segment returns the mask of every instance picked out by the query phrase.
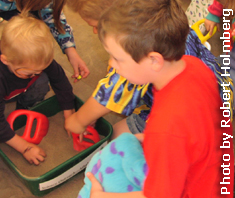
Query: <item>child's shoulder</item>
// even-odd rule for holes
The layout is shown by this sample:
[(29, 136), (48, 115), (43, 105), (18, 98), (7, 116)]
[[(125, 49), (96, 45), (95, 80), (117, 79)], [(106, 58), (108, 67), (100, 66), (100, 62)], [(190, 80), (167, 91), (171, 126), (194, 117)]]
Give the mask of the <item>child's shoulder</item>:
[(203, 64), (203, 62), (198, 58), (194, 56), (190, 55), (185, 55), (181, 58), (188, 64), (189, 64), (197, 62), (197, 64), (200, 63), (198, 64)]
[[(182, 58), (182, 59), (185, 63), (187, 68), (188, 67), (191, 71), (197, 72), (197, 74), (201, 76), (203, 75), (207, 76), (208, 75), (214, 76), (214, 75), (210, 68), (200, 59), (194, 56), (188, 55), (184, 55)], [(204, 73), (201, 73), (202, 72)]]

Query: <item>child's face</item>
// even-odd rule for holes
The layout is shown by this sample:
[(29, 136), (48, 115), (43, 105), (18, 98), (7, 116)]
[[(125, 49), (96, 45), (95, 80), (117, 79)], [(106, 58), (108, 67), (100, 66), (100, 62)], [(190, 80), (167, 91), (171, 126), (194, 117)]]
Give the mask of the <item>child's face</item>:
[(109, 65), (114, 68), (116, 69), (117, 73), (124, 77), (132, 83), (135, 84), (145, 84), (151, 82), (151, 76), (152, 76), (150, 72), (152, 72), (150, 68), (151, 66), (151, 59), (147, 57), (142, 59), (139, 63), (135, 62), (131, 56), (123, 50), (123, 48), (116, 41), (114, 37), (108, 35), (105, 39), (105, 43), (104, 47), (109, 54), (110, 54)]
[[(45, 67), (44, 65), (42, 66), (33, 67), (32, 64), (26, 64), (28, 63), (21, 65), (16, 65), (8, 64), (8, 67), (12, 73), (13, 72), (17, 77), (24, 79), (32, 78), (37, 75), (41, 74), (43, 69), (47, 68), (47, 64)], [(33, 68), (38, 68), (36, 69), (31, 69)]]

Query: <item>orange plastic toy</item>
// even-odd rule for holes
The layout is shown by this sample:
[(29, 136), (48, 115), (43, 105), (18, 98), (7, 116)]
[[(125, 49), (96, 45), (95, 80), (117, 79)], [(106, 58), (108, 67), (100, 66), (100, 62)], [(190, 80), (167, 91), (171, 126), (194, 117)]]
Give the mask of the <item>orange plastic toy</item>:
[(86, 149), (98, 142), (100, 141), (100, 138), (98, 133), (93, 127), (89, 126), (88, 126), (86, 130), (88, 133), (88, 134), (83, 136), (83, 140), (81, 143), (79, 138), (80, 134), (78, 134), (72, 133), (73, 141), (73, 148), (77, 151), (81, 151)]
[[(27, 116), (27, 120), (25, 129), (24, 133), (21, 137), (30, 143), (39, 144), (43, 138), (47, 133), (48, 132), (49, 122), (48, 118), (44, 115), (40, 113), (33, 111), (22, 109), (18, 110), (16, 110), (9, 114), (9, 115), (7, 118), (8, 123), (9, 123), (12, 130), (14, 130), (13, 125), (13, 124), (15, 120), (18, 116), (25, 115)], [(31, 133), (33, 122), (36, 118), (37, 123), (36, 125), (36, 129), (33, 137), (31, 137)]]

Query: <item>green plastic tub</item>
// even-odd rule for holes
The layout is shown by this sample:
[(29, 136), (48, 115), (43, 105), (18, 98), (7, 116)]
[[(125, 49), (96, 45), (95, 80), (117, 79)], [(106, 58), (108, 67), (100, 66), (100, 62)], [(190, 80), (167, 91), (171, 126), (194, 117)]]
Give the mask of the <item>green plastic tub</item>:
[[(87, 149), (79, 153), (63, 163), (57, 166), (53, 169), (38, 177), (30, 177), (23, 174), (22, 173), (11, 160), (7, 157), (5, 153), (0, 149), (0, 155), (9, 167), (13, 171), (35, 196), (42, 196), (52, 191), (57, 188), (65, 182), (67, 181), (78, 173), (85, 169), (87, 164), (91, 158), (95, 153), (103, 148), (108, 142), (112, 134), (112, 125), (103, 118), (100, 118), (97, 122), (95, 128), (99, 134), (106, 137), (100, 141)], [(43, 114), (49, 117), (53, 116), (59, 112), (62, 111), (55, 96), (54, 96), (40, 103), (36, 106), (31, 109), (32, 110)], [(14, 120), (14, 129), (16, 130), (22, 127), (26, 124), (26, 116), (20, 116)], [(75, 106), (76, 110), (84, 103), (77, 96), (75, 99)]]

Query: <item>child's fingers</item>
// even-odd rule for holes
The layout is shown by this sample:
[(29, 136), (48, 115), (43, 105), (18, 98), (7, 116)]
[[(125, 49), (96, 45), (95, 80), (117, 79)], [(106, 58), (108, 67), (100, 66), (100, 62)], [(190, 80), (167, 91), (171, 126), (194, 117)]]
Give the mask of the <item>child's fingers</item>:
[[(74, 83), (78, 82), (78, 80), (79, 82), (78, 77), (74, 76), (76, 75), (74, 74), (70, 77), (73, 78), (74, 78)], [(79, 75), (78, 74), (78, 76), (79, 76)]]
[(217, 31), (220, 32), (220, 26), (221, 25), (217, 24)]
[(81, 73), (80, 73), (82, 77), (82, 78), (86, 78), (90, 73), (89, 69), (87, 68), (82, 68), (81, 71)]
[(73, 67), (74, 71), (74, 76), (73, 74), (74, 78), (77, 78), (79, 75), (80, 73), (78, 65), (77, 67)]
[(41, 162), (45, 161), (45, 159), (42, 155), (38, 155), (37, 158), (38, 161)]
[(45, 161), (45, 157), (43, 155), (39, 154), (33, 157), (29, 160), (28, 159), (29, 163), (30, 163), (32, 164), (33, 162), (36, 166), (37, 165), (41, 164), (39, 163)]
[(31, 160), (31, 161), (34, 163), (32, 164), (39, 165), (40, 162), (39, 161), (37, 158), (35, 158)]
[(213, 28), (211, 28), (210, 31), (210, 36), (212, 36), (213, 32)]
[(207, 19), (205, 19), (205, 23), (204, 23), (207, 31), (211, 30), (210, 29), (210, 21)]
[(212, 36), (215, 25), (211, 25), (209, 29), (210, 31), (210, 36)]
[(91, 182), (92, 187), (91, 188), (91, 192), (98, 191), (103, 191), (103, 189), (100, 183), (99, 182), (91, 172), (89, 172), (86, 174), (88, 178)]
[(79, 135), (79, 139), (81, 143), (83, 140), (83, 135), (84, 137), (83, 133)]
[(208, 25), (205, 23), (206, 30), (209, 31), (210, 29), (209, 25)]
[(70, 139), (71, 135), (71, 132), (69, 131), (67, 131), (68, 136)]
[(90, 124), (91, 127), (95, 128), (96, 124), (96, 121), (98, 120), (96, 120), (91, 123)]
[(38, 153), (42, 156), (43, 156), (44, 159), (46, 156), (47, 156), (45, 152), (41, 149), (42, 150)]

